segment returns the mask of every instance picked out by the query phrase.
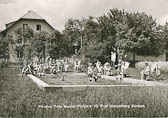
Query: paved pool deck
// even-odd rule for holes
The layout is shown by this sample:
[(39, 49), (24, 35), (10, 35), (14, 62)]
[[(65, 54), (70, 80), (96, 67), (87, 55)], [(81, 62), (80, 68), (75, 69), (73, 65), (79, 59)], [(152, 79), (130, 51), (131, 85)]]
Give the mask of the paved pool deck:
[[(129, 78), (124, 78), (121, 80), (120, 81), (124, 83), (128, 83), (133, 85), (148, 86), (168, 86), (168, 84), (166, 83), (161, 83), (157, 81), (151, 81), (141, 80)], [(103, 78), (111, 80), (118, 81), (118, 80), (116, 76), (110, 76), (102, 75), (102, 79)]]

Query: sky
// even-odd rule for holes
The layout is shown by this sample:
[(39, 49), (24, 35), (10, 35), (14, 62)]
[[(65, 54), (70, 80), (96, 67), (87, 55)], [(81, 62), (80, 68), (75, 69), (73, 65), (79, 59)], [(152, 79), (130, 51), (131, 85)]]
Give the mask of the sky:
[(68, 19), (73, 18), (73, 19), (78, 18), (86, 18), (89, 16), (100, 16), (107, 13), (109, 10), (114, 8), (123, 9), (128, 12), (144, 12), (148, 14), (153, 16), (153, 18), (156, 18), (158, 23), (163, 25), (167, 20), (168, 22), (168, 0), (0, 0), (0, 30), (4, 30), (5, 28), (5, 24), (17, 20), (25, 14), (30, 10), (34, 11), (40, 15), (42, 17), (47, 20), (47, 22), (53, 26), (57, 30), (61, 31), (64, 29), (64, 25), (67, 21)]

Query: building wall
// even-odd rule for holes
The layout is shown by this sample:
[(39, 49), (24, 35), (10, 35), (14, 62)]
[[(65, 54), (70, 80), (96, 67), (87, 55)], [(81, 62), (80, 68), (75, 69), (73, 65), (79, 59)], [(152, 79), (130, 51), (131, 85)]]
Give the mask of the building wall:
[[(158, 60), (162, 61), (166, 61), (166, 54), (162, 54), (156, 57), (154, 56), (142, 56), (136, 55), (135, 58), (136, 61), (158, 61)], [(128, 53), (127, 56), (129, 60), (133, 60), (133, 53)]]
[(21, 20), (18, 22), (10, 28), (8, 29), (7, 34), (7, 35), (11, 34), (9, 35), (15, 35), (14, 31), (18, 29), (19, 28), (23, 28), (23, 24), (28, 24), (28, 28), (29, 27), (34, 31), (36, 32), (36, 25), (41, 25), (41, 31), (45, 31), (51, 34), (52, 33), (55, 31), (45, 22), (40, 20)]

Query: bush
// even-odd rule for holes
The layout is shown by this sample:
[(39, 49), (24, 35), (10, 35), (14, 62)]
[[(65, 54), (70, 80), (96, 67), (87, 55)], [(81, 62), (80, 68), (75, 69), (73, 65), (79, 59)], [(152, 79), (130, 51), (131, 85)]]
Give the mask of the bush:
[(86, 65), (88, 64), (89, 60), (88, 58), (82, 58), (81, 60), (81, 64)]
[(8, 64), (10, 63), (6, 62), (3, 61), (0, 65), (2, 68), (7, 67), (8, 67)]

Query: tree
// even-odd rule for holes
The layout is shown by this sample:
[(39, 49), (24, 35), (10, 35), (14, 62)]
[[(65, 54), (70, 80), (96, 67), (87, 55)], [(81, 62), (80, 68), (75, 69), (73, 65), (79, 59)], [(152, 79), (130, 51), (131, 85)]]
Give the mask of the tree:
[(82, 52), (84, 53), (88, 52), (88, 49), (94, 45), (96, 45), (99, 41), (100, 37), (99, 33), (100, 35), (99, 31), (100, 32), (99, 24), (96, 18), (91, 16), (87, 19), (84, 19), (83, 22), (84, 26), (83, 24), (84, 29), (82, 33), (83, 39), (83, 44), (82, 42), (83, 48), (84, 51)]
[(101, 61), (103, 59), (108, 60), (110, 59), (111, 51), (116, 51), (117, 55), (120, 55), (119, 51), (116, 50), (122, 50), (123, 53), (126, 53), (131, 52), (138, 55), (145, 56), (157, 56), (163, 52), (163, 47), (165, 47), (163, 42), (166, 38), (164, 37), (164, 33), (163, 29), (160, 33), (160, 29), (158, 25), (157, 27), (156, 20), (152, 18), (154, 17), (148, 15), (145, 13), (132, 13), (126, 12), (123, 10), (113, 9), (108, 12), (108, 13), (96, 18), (91, 16), (91, 17), (82, 20), (76, 19), (75, 20), (71, 19), (66, 23), (65, 28), (64, 34), (66, 38), (67, 39), (68, 39), (71, 45), (70, 47), (73, 47), (73, 41), (77, 41), (76, 40), (80, 42), (80, 38), (81, 36), (83, 40), (82, 42), (84, 51), (82, 53), (93, 58), (97, 58), (101, 57)]
[(88, 52), (86, 53), (85, 57), (90, 58), (94, 61), (94, 60), (98, 60), (102, 62), (102, 63), (106, 63), (104, 62), (109, 61), (109, 57), (107, 56), (106, 55), (106, 44), (100, 43), (96, 44), (98, 45), (93, 45), (88, 48)]
[[(27, 48), (29, 48), (30, 43), (32, 40), (34, 36), (34, 33), (32, 29), (28, 27), (27, 29), (19, 28), (16, 30), (15, 29), (15, 34), (17, 35), (15, 35), (17, 40), (14, 42), (14, 40), (11, 41), (12, 47), (15, 48), (16, 53), (18, 58), (20, 59), (18, 60), (22, 60), (23, 56), (25, 58), (27, 58), (27, 51), (26, 53)], [(16, 47), (13, 47), (14, 46)]]
[(6, 59), (4, 60), (9, 59), (9, 44), (8, 40), (0, 39), (0, 59)]
[(26, 43), (29, 43), (34, 35), (34, 31), (30, 28), (28, 27), (27, 29), (19, 28), (16, 30), (15, 29), (15, 33), (17, 38), (17, 43), (23, 43), (21, 44), (26, 45)]
[[(158, 38), (159, 31), (158, 33), (156, 26), (157, 28), (156, 21), (151, 17), (153, 16), (148, 16), (147, 14), (143, 13), (132, 13), (127, 15), (128, 23), (129, 28), (132, 29), (130, 33), (128, 35), (129, 38), (131, 39), (132, 45), (128, 50), (139, 55), (145, 56), (152, 55), (150, 56), (155, 56), (159, 55), (162, 51), (161, 49), (162, 46), (160, 45), (162, 40), (161, 41), (159, 36)], [(159, 47), (161, 48), (158, 48)]]
[(65, 39), (63, 35), (64, 34), (62, 34), (58, 31), (56, 30), (51, 36), (51, 37), (48, 43), (48, 52), (51, 58), (54, 59), (58, 59), (65, 56), (69, 56), (68, 51), (68, 44)]
[(44, 61), (45, 62), (46, 53), (47, 43), (47, 39), (48, 41), (50, 37), (48, 33), (43, 31), (42, 31), (38, 33), (35, 33), (33, 38), (32, 43), (31, 41), (32, 47), (28, 50), (30, 51), (28, 52), (33, 51), (32, 54), (33, 52), (32, 56), (37, 56), (40, 62)]
[(167, 22), (164, 26), (160, 26), (159, 30), (162, 35), (161, 35), (164, 41), (164, 49), (166, 52), (167, 54), (168, 52), (168, 24)]
[(69, 19), (67, 23), (65, 25), (65, 31), (64, 29), (63, 34), (65, 38), (69, 43), (68, 42), (69, 52), (70, 54), (74, 54), (75, 50), (74, 43), (77, 42), (78, 42), (79, 45), (77, 46), (78, 52), (78, 54), (81, 50), (83, 38), (84, 35), (83, 34), (85, 19), (81, 20), (77, 19)]
[(130, 52), (134, 53), (138, 55), (146, 56), (151, 55), (157, 56), (158, 55), (162, 52), (162, 40), (160, 40), (159, 33), (161, 33), (157, 31), (156, 25), (156, 21), (150, 16), (144, 13), (132, 13), (124, 12), (124, 10), (113, 9), (105, 15), (98, 18), (99, 24), (101, 28), (102, 29), (100, 33), (101, 35), (101, 42), (103, 42), (107, 44), (107, 53), (105, 54), (110, 54), (110, 48), (112, 52), (112, 50), (116, 50), (118, 48), (124, 51), (125, 52)]

